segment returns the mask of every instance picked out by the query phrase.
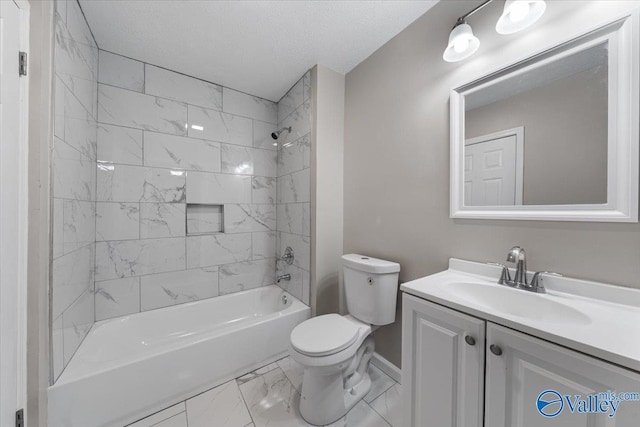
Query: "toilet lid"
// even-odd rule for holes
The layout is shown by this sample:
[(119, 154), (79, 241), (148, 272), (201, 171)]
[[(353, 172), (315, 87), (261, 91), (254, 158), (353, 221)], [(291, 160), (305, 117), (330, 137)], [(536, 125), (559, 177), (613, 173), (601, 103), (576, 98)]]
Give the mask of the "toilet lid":
[(350, 346), (357, 338), (359, 329), (357, 325), (341, 316), (337, 314), (328, 314), (309, 319), (303, 322), (294, 328), (291, 334), (291, 343), (295, 350), (311, 356), (322, 356), (336, 353)]

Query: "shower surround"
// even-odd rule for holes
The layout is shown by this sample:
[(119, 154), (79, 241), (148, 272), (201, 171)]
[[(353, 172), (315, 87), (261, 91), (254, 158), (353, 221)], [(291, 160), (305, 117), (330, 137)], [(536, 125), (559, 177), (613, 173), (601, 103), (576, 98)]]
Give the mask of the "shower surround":
[(291, 133), (286, 131), (281, 134), (278, 140), (277, 197), (277, 245), (279, 254), (283, 254), (286, 248), (290, 247), (294, 250), (295, 258), (292, 266), (279, 261), (277, 275), (290, 274), (292, 279), (288, 282), (279, 282), (280, 286), (301, 300), (306, 304), (310, 305), (310, 251), (311, 207), (310, 202), (311, 124), (312, 120), (311, 111), (311, 72), (309, 71), (292, 87), (278, 103), (278, 128), (291, 127)]
[(96, 320), (100, 320), (236, 292), (275, 283), (276, 229), (276, 198), (277, 152), (270, 135), (277, 125), (277, 107), (276, 103), (100, 50), (98, 102), (98, 153), (96, 237)]
[(51, 376), (54, 381), (63, 370), (90, 329), (94, 321), (94, 275), (95, 241), (96, 179), (98, 49), (76, 1), (56, 2), (55, 28), (54, 133), (51, 152), (52, 163), (51, 180), (51, 211), (52, 252), (50, 306), (51, 322)]
[[(309, 306), (310, 234), (310, 183), (311, 75), (308, 71), (278, 103), (98, 49), (76, 1), (56, 2), (56, 54), (55, 139), (53, 143), (53, 181), (52, 352), (52, 383), (58, 378), (95, 321), (117, 317), (274, 284), (277, 274), (291, 274), (292, 280), (278, 284)], [(275, 260), (289, 245), (297, 256), (292, 266)], [(281, 126), (292, 126), (292, 132), (282, 134), (277, 143), (269, 135)]]

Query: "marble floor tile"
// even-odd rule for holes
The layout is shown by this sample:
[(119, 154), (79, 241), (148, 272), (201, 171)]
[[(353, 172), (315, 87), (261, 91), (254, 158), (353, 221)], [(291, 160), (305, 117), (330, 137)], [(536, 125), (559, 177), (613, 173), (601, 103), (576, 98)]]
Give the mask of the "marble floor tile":
[(363, 399), (368, 403), (370, 403), (391, 387), (397, 383), (391, 378), (375, 366), (370, 365), (369, 369), (369, 373), (372, 383), (371, 388), (369, 392)]
[(282, 370), (278, 368), (270, 371), (255, 379), (241, 385), (240, 389), (248, 407), (256, 427), (274, 426), (283, 427), (308, 426), (299, 413), (299, 404), (300, 396)]
[(370, 406), (388, 422), (393, 426), (399, 427), (402, 426), (402, 390), (400, 384), (396, 384), (390, 388), (380, 396), (372, 402)]
[(359, 401), (349, 412), (346, 416), (335, 422), (328, 425), (327, 427), (390, 427), (390, 425), (377, 413), (368, 405), (363, 401)]
[(279, 366), (296, 389), (299, 393), (301, 392), (303, 376), (304, 376), (304, 367), (294, 360), (289, 356), (282, 359), (277, 362), (278, 366)]
[(156, 425), (181, 413), (185, 413), (186, 407), (184, 402), (180, 403), (172, 406), (147, 417), (132, 424), (128, 425), (128, 427), (151, 427)]
[(252, 421), (235, 379), (204, 393), (187, 400), (187, 415), (189, 427), (243, 427), (252, 422)]
[(278, 368), (278, 364), (274, 362), (270, 364), (257, 369), (236, 379), (239, 386), (254, 379), (274, 369)]
[[(312, 426), (304, 421), (299, 411), (300, 394), (303, 372), (302, 366), (287, 356), (277, 362), (266, 365), (238, 378), (192, 398), (182, 403), (155, 414), (129, 426), (132, 427), (226, 427), (230, 426), (245, 427), (268, 427)], [(366, 397), (374, 400), (371, 405), (364, 398), (343, 418), (327, 426), (336, 427), (401, 427), (401, 395), (400, 386), (378, 369), (372, 366), (369, 371), (373, 381), (372, 392)], [(380, 395), (376, 400), (372, 395)]]
[(153, 425), (153, 427), (188, 427), (187, 416), (185, 412), (182, 412), (170, 418)]

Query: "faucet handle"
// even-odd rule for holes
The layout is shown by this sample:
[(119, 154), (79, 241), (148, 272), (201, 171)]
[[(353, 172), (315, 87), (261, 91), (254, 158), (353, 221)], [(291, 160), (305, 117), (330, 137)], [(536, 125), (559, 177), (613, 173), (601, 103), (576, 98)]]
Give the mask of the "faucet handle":
[(498, 281), (498, 284), (506, 284), (512, 281), (509, 270), (505, 265), (501, 263), (497, 263), (489, 262), (488, 265), (497, 266), (502, 268), (501, 275)]
[(541, 282), (542, 280), (541, 275), (548, 275), (558, 277), (563, 277), (562, 274), (546, 271), (542, 271), (540, 272), (536, 272), (533, 277), (529, 286), (530, 290), (540, 293), (545, 293), (546, 291), (543, 284)]

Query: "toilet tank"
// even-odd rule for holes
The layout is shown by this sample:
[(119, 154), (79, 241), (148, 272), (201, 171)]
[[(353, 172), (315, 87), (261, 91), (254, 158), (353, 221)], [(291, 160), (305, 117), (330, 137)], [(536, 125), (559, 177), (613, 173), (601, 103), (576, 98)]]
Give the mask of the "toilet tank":
[(399, 271), (401, 266), (397, 263), (356, 254), (342, 255), (346, 301), (349, 314), (366, 323), (373, 325), (386, 325), (394, 322), (395, 318)]

